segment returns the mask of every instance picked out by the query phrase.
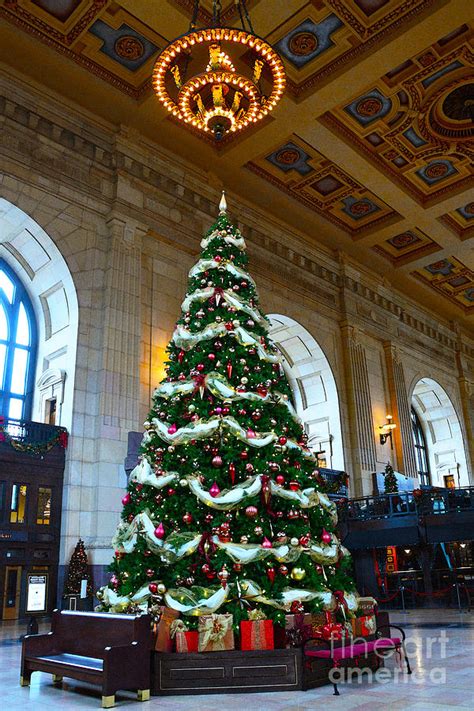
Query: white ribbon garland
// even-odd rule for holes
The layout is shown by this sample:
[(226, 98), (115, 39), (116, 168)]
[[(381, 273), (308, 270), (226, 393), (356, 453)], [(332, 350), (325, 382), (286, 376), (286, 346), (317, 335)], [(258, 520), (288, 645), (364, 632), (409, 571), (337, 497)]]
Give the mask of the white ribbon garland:
[[(229, 400), (248, 401), (262, 403), (271, 402), (275, 404), (282, 404), (287, 408), (289, 413), (296, 422), (300, 422), (300, 419), (288, 398), (278, 391), (269, 392), (265, 395), (250, 391), (240, 392), (230, 385), (225, 377), (216, 371), (212, 371), (204, 377), (202, 386), (207, 388), (211, 394), (224, 400)], [(196, 385), (193, 379), (182, 381), (173, 381), (161, 383), (154, 391), (154, 397), (160, 397), (164, 399), (168, 399), (179, 394), (190, 394), (196, 389)]]
[(226, 260), (218, 262), (213, 259), (200, 259), (191, 269), (189, 272), (189, 278), (193, 278), (202, 272), (214, 269), (226, 271), (238, 279), (245, 280), (256, 289), (256, 285), (255, 282), (251, 276), (241, 268), (237, 267), (231, 262)]
[(202, 239), (200, 244), (202, 249), (206, 249), (210, 242), (214, 239), (219, 237), (225, 241), (226, 243), (236, 247), (243, 252), (246, 248), (246, 245), (244, 239), (241, 235), (240, 231), (236, 230), (236, 237), (224, 230), (215, 229), (209, 236)]
[(192, 349), (196, 345), (203, 341), (225, 336), (230, 334), (234, 335), (239, 343), (244, 346), (253, 346), (257, 351), (259, 359), (271, 363), (280, 363), (282, 358), (277, 354), (271, 354), (267, 352), (258, 339), (241, 326), (237, 326), (230, 331), (226, 327), (224, 323), (212, 323), (202, 330), (193, 334), (186, 328), (180, 324), (177, 325), (173, 334), (172, 339), (176, 346), (186, 351)]
[(197, 290), (186, 296), (181, 307), (183, 312), (188, 312), (193, 302), (197, 301), (201, 302), (205, 301), (214, 296), (220, 295), (226, 303), (237, 310), (245, 313), (257, 323), (259, 323), (263, 328), (268, 329), (269, 327), (268, 323), (260, 313), (259, 311), (253, 308), (229, 290), (224, 290), (219, 294), (215, 294), (215, 287), (208, 287), (206, 288)]

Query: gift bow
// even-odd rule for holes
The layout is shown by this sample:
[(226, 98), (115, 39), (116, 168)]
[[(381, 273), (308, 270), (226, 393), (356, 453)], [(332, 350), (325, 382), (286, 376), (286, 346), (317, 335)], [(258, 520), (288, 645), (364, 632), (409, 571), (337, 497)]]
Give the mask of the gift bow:
[(256, 609), (250, 610), (248, 613), (248, 619), (251, 621), (256, 621), (263, 620), (267, 619), (267, 618), (264, 612), (257, 608)]
[(170, 634), (171, 638), (174, 638), (178, 632), (183, 633), (189, 631), (189, 628), (187, 627), (182, 619), (174, 619), (170, 626)]
[(203, 647), (207, 647), (210, 642), (215, 643), (223, 640), (232, 627), (232, 615), (212, 615), (199, 618), (199, 628), (200, 640)]

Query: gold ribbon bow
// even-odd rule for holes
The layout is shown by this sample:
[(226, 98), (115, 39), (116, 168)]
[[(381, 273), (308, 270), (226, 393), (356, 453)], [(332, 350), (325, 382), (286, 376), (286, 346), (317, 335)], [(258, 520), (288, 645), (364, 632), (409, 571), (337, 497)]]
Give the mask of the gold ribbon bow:
[(183, 633), (189, 631), (189, 629), (186, 625), (182, 619), (174, 619), (170, 626), (170, 634), (171, 638), (174, 638), (178, 632), (182, 632)]
[(217, 643), (222, 643), (226, 635), (230, 630), (232, 626), (232, 615), (211, 615), (209, 616), (204, 616), (199, 618), (199, 636), (200, 634), (199, 644), (200, 648), (206, 648), (211, 642), (214, 646)]
[(248, 619), (251, 621), (256, 621), (263, 620), (267, 619), (267, 618), (264, 612), (260, 609), (256, 608), (257, 609), (250, 610), (248, 613)]

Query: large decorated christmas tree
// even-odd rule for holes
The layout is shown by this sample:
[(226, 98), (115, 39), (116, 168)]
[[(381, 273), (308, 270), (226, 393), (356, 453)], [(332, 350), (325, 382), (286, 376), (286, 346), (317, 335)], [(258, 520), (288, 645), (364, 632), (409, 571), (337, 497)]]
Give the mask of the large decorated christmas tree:
[(349, 555), (336, 536), (337, 510), (321, 487), (316, 460), (308, 448), (303, 426), (292, 404), (292, 395), (277, 348), (268, 337), (269, 321), (260, 310), (255, 283), (246, 271), (248, 260), (241, 232), (229, 222), (223, 197), (218, 218), (201, 243), (201, 256), (190, 272), (188, 290), (169, 346), (166, 377), (155, 391), (141, 450), (141, 461), (133, 471), (123, 501), (123, 513), (113, 542), (115, 549), (110, 583), (99, 591), (100, 609), (114, 611), (156, 610), (161, 604), (179, 611), (192, 623), (199, 616), (213, 612), (232, 613), (236, 624), (257, 607), (275, 622), (282, 622), (286, 612), (331, 610), (342, 601), (346, 610), (357, 607)]

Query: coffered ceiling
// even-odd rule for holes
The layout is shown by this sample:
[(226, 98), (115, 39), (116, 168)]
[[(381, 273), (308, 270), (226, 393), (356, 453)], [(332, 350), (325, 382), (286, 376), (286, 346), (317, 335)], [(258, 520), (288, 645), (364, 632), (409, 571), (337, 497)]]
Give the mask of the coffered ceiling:
[[(188, 30), (193, 0), (0, 0), (0, 60), (9, 68), (74, 101), (115, 125), (125, 124), (208, 171), (211, 177), (303, 233), (307, 241), (345, 252), (391, 281), (396, 287), (445, 316), (472, 325), (474, 310), (474, 203), (473, 184), (474, 86), (471, 3), (459, 0), (247, 0), (255, 31), (274, 45), (284, 60), (288, 78), (287, 93), (268, 121), (217, 148), (171, 120), (152, 94), (151, 74), (157, 54), (170, 40)], [(234, 0), (222, 1), (222, 16), (228, 25), (239, 24)], [(210, 21), (211, 0), (201, 1), (200, 23)]]

